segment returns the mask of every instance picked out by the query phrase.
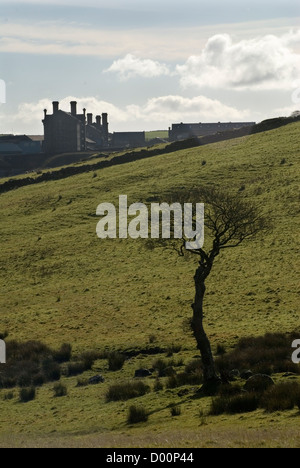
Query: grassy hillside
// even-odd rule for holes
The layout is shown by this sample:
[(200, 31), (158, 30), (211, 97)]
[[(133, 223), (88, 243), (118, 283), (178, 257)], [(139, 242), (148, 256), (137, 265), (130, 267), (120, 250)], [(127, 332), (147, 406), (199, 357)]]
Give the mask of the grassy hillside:
[[(176, 344), (181, 346), (181, 358), (188, 361), (196, 354), (194, 341), (182, 325), (190, 317), (193, 289), (194, 257), (179, 258), (174, 252), (147, 249), (144, 240), (99, 240), (95, 232), (98, 219), (95, 215), (98, 204), (105, 201), (117, 203), (119, 194), (128, 194), (129, 203), (149, 200), (176, 187), (202, 185), (216, 185), (258, 201), (273, 221), (273, 231), (268, 235), (222, 254), (209, 281), (206, 302), (206, 325), (214, 350), (220, 345), (230, 348), (243, 336), (299, 329), (299, 292), (298, 288), (300, 211), (299, 206), (299, 137), (300, 123), (296, 123), (270, 132), (177, 152), (56, 181), (25, 187), (1, 195), (0, 217), (1, 221), (0, 308), (1, 312), (0, 331), (8, 331), (10, 340), (38, 340), (57, 348), (64, 342), (71, 343), (75, 352), (110, 349), (125, 350), (146, 348), (150, 339), (163, 348)], [(41, 388), (37, 400), (22, 406), (15, 401), (3, 403), (0, 390), (1, 433), (11, 432), (48, 434), (54, 431), (64, 435), (102, 433), (103, 444), (130, 444), (131, 434), (142, 439), (148, 433), (149, 443), (156, 440), (155, 430), (164, 435), (159, 444), (166, 446), (179, 441), (183, 446), (199, 439), (199, 434), (191, 442), (191, 435), (199, 424), (199, 406), (206, 408), (209, 402), (186, 401), (184, 419), (167, 417), (169, 402), (178, 402), (177, 393), (149, 394), (142, 399), (154, 413), (149, 423), (129, 431), (125, 424), (127, 403), (104, 404), (107, 382), (103, 387), (76, 389), (76, 379), (67, 379), (73, 394), (54, 404), (50, 385)], [(268, 417), (262, 420), (251, 415), (245, 424), (237, 417), (217, 421), (220, 428), (219, 437), (230, 439), (230, 432), (240, 427), (268, 427)], [(132, 376), (137, 366), (150, 365), (154, 358), (138, 357), (125, 364), (124, 371), (106, 375), (109, 383)], [(286, 424), (286, 415), (274, 426), (280, 440)], [(107, 369), (100, 360), (91, 375), (100, 370), (104, 375)], [(208, 422), (212, 434), (216, 427), (213, 422)], [(19, 436), (25, 445), (27, 436)]]

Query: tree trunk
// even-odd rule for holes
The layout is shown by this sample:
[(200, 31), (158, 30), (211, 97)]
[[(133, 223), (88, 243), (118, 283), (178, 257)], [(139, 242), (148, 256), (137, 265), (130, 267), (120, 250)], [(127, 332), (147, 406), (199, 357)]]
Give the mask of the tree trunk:
[(219, 385), (221, 381), (219, 376), (218, 376), (215, 368), (215, 364), (210, 343), (203, 326), (203, 303), (206, 289), (205, 284), (205, 280), (209, 273), (205, 270), (208, 268), (201, 265), (196, 272), (194, 279), (196, 292), (195, 297), (195, 301), (192, 307), (193, 311), (192, 329), (201, 355), (203, 367), (204, 385), (206, 387), (215, 387)]

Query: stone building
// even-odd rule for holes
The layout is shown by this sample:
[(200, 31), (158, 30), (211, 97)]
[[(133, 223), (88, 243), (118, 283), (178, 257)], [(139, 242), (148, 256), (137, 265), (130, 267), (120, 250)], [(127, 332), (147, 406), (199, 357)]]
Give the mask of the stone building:
[(93, 114), (89, 113), (87, 114), (86, 137), (86, 143), (87, 149), (96, 149), (108, 147), (109, 140), (108, 121), (108, 116), (105, 112), (102, 116), (98, 115), (96, 117), (96, 122), (93, 122)]
[(245, 127), (255, 126), (255, 122), (234, 122), (224, 123), (218, 122), (220, 123), (208, 123), (186, 124), (182, 123), (178, 124), (173, 124), (169, 131), (169, 137), (170, 141), (182, 140), (194, 137), (198, 137), (212, 135), (217, 133), (235, 130)]
[(87, 149), (100, 149), (108, 146), (108, 118), (107, 114), (102, 114), (102, 123), (100, 115), (96, 117), (96, 123), (93, 123), (93, 114), (86, 115), (86, 108), (80, 115), (77, 111), (77, 102), (73, 101), (70, 104), (70, 112), (66, 112), (59, 109), (59, 102), (55, 101), (53, 104), (53, 114), (48, 114), (45, 109), (43, 122), (44, 126), (44, 138), (43, 149), (45, 153), (54, 154), (85, 151)]

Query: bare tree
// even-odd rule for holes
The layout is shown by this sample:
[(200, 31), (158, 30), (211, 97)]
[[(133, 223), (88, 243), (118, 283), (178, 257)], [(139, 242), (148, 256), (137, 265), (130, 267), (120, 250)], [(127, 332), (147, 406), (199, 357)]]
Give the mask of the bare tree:
[[(204, 388), (212, 389), (219, 385), (221, 380), (217, 373), (210, 342), (205, 332), (203, 323), (204, 313), (204, 301), (206, 289), (206, 281), (212, 271), (216, 259), (225, 249), (236, 248), (245, 241), (258, 235), (268, 228), (268, 224), (259, 207), (245, 199), (240, 193), (232, 195), (225, 191), (213, 188), (195, 189), (189, 191), (185, 190), (174, 193), (169, 197), (169, 202), (192, 203), (205, 203), (205, 247), (189, 251), (198, 257), (198, 266), (194, 275), (195, 297), (192, 307), (193, 311), (191, 326), (202, 359), (204, 379)], [(182, 239), (179, 247), (175, 240), (161, 242), (166, 246), (171, 244), (183, 256), (185, 252), (187, 239)]]

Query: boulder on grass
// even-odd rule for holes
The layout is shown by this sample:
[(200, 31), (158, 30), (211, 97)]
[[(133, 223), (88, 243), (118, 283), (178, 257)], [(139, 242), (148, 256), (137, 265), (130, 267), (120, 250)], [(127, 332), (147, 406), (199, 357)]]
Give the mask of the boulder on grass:
[(244, 387), (245, 390), (249, 392), (263, 392), (265, 391), (272, 386), (276, 385), (275, 384), (273, 380), (270, 376), (263, 374), (258, 374), (249, 378), (246, 383)]
[(96, 385), (102, 383), (104, 383), (105, 379), (100, 375), (98, 375), (93, 377), (88, 380), (89, 385)]
[(135, 371), (135, 378), (144, 378), (148, 377), (152, 375), (151, 371), (147, 369), (139, 369)]

